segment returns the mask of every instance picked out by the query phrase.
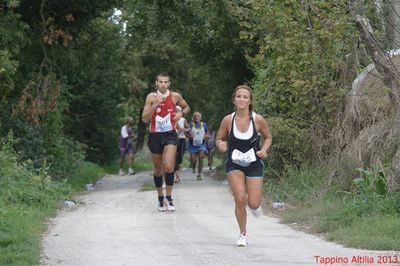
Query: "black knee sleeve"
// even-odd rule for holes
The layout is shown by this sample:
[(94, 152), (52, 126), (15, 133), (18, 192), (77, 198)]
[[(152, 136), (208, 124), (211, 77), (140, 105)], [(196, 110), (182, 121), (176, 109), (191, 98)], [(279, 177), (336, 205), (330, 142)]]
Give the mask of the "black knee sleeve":
[(156, 188), (158, 188), (162, 187), (163, 181), (162, 176), (155, 176), (154, 174), (154, 181)]
[(166, 185), (171, 186), (173, 186), (174, 182), (174, 172), (170, 173), (166, 173), (165, 176), (165, 181)]

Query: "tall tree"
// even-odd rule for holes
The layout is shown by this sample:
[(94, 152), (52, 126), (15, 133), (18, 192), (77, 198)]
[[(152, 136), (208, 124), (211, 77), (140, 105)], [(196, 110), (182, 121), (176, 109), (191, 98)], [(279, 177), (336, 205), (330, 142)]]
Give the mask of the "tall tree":
[[(143, 105), (145, 95), (153, 89), (155, 75), (160, 71), (169, 71), (173, 79), (172, 88), (182, 93), (192, 109), (203, 113), (203, 117), (206, 121), (210, 120), (211, 124), (216, 125), (227, 111), (231, 109), (230, 102), (230, 95), (233, 87), (251, 78), (252, 73), (248, 68), (241, 49), (237, 41), (239, 37), (239, 29), (235, 21), (230, 18), (226, 11), (226, 7), (223, 1), (211, 1), (178, 1), (162, 2), (156, 1), (127, 1), (124, 5), (123, 15), (127, 22), (128, 50), (131, 55), (132, 65), (142, 64), (140, 75), (128, 75), (137, 78), (137, 86), (144, 86), (140, 92), (136, 91), (137, 99), (142, 99)], [(138, 132), (145, 132), (143, 124)], [(137, 145), (142, 146), (142, 142)]]
[[(64, 63), (77, 54), (82, 47), (76, 41), (86, 34), (88, 29), (95, 31), (92, 21), (99, 17), (103, 17), (105, 23), (111, 14), (112, 9), (117, 1), (99, 1), (95, 0), (62, 2), (54, 0), (34, 0), (32, 1), (3, 1), (0, 5), (0, 30), (2, 37), (0, 41), (0, 87), (2, 95), (0, 133), (4, 134), (10, 130), (14, 130), (14, 135), (17, 139), (16, 148), (25, 158), (31, 158), (36, 162), (46, 160), (51, 161), (52, 166), (58, 165), (61, 170), (62, 164), (72, 160), (74, 156), (80, 157), (79, 152), (75, 154), (74, 149), (77, 145), (72, 141), (72, 137), (85, 144), (89, 151), (94, 147), (98, 148), (102, 145), (93, 145), (84, 138), (78, 139), (78, 135), (73, 136), (64, 130), (72, 127), (72, 120), (65, 120), (65, 113), (72, 101), (80, 97), (82, 110), (85, 104), (92, 104), (89, 96), (103, 84), (110, 89), (123, 86), (120, 81), (110, 85), (113, 79), (109, 79), (109, 84), (104, 84), (105, 79), (97, 79), (88, 75), (108, 77), (103, 70), (95, 66), (89, 71), (90, 65), (75, 64), (75, 69)], [(115, 112), (113, 108), (106, 108), (99, 113), (108, 118), (100, 122), (103, 129), (112, 128), (114, 119), (109, 118), (109, 110)], [(91, 79), (91, 94), (82, 95), (75, 85), (85, 83), (87, 79)], [(117, 92), (96, 102), (98, 106), (106, 105), (107, 100), (114, 106), (115, 99), (121, 98)], [(103, 65), (109, 64), (105, 55), (109, 55), (109, 50), (98, 50), (97, 56), (104, 58)], [(85, 123), (75, 124), (74, 131), (83, 131), (87, 128)], [(92, 34), (92, 38), (109, 34), (104, 30), (97, 30), (97, 35)], [(113, 136), (106, 130), (98, 130), (101, 136)], [(103, 157), (109, 156), (111, 151), (102, 148)], [(87, 58), (82, 53), (74, 61), (82, 61)], [(107, 139), (99, 138), (98, 143), (107, 143)], [(120, 29), (114, 27), (113, 32), (118, 33)], [(95, 49), (101, 47), (104, 43), (100, 43)], [(70, 158), (64, 157), (70, 153)], [(81, 83), (75, 81), (80, 78)], [(113, 71), (104, 67), (104, 70)], [(117, 38), (113, 37), (114, 43)]]

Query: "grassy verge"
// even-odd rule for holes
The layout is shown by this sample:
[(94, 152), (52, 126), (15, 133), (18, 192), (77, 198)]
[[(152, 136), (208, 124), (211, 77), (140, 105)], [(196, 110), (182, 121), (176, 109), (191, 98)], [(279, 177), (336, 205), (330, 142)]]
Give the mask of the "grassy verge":
[(146, 183), (144, 184), (143, 184), (139, 190), (139, 191), (144, 192), (149, 191), (153, 191), (157, 189), (155, 188), (154, 184), (150, 183)]
[(67, 180), (68, 184), (72, 187), (74, 191), (81, 191), (85, 188), (85, 184), (95, 183), (99, 178), (103, 177), (106, 173), (104, 169), (97, 165), (93, 163), (89, 162), (84, 162)]
[[(276, 180), (268, 182), (265, 187), (265, 194), (270, 207), (272, 202), (280, 201), (285, 203), (286, 208), (277, 210), (270, 208), (273, 214), (279, 216), (284, 223), (294, 224), (298, 228), (311, 233), (322, 234), (326, 239), (334, 241), (349, 247), (378, 250), (400, 250), (400, 208), (400, 197), (396, 191), (380, 194), (375, 190), (363, 187), (351, 188), (347, 191), (343, 191), (337, 188), (327, 173), (322, 169), (306, 169), (299, 171), (289, 171), (287, 176), (281, 180)], [(368, 181), (368, 185), (375, 183)]]
[(30, 170), (17, 162), (15, 154), (5, 151), (0, 151), (0, 189), (0, 265), (39, 265), (41, 246), (41, 240), (43, 233), (46, 229), (46, 219), (54, 215), (65, 199), (70, 199), (76, 192), (84, 190), (84, 184), (93, 182), (104, 175), (104, 171), (100, 167), (88, 162), (83, 163), (70, 175), (68, 179), (61, 181), (52, 180), (44, 171), (36, 171)]
[(2, 216), (0, 222), (0, 265), (38, 265), (39, 257), (41, 249), (41, 239), (42, 233), (45, 229), (44, 220), (55, 213), (55, 208), (48, 207), (43, 209), (38, 207), (32, 208), (19, 208), (7, 207), (5, 212)]
[[(360, 248), (376, 250), (400, 250), (400, 235), (399, 231), (400, 225), (400, 220), (398, 215), (389, 215), (385, 216), (377, 215), (366, 216), (368, 217), (359, 218), (349, 226), (339, 228), (335, 230), (327, 235), (328, 239), (342, 243), (345, 245)], [(351, 238), (347, 237), (352, 234)]]

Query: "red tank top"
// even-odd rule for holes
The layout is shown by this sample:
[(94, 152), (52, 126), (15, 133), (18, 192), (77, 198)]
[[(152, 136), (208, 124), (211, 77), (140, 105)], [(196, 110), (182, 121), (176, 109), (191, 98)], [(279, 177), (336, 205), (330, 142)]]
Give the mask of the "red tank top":
[(173, 118), (174, 118), (176, 112), (175, 111), (176, 106), (173, 102), (172, 97), (172, 92), (170, 92), (170, 93), (164, 101), (162, 101), (155, 111), (153, 113), (150, 125), (150, 133), (162, 132), (166, 132), (170, 131), (175, 130), (175, 122)]

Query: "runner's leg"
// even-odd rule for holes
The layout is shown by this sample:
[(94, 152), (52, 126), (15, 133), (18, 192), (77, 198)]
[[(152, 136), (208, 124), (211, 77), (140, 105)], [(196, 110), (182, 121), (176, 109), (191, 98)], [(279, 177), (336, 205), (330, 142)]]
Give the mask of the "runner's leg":
[[(152, 153), (152, 159), (154, 170), (153, 172), (154, 176), (158, 177), (163, 175), (163, 155), (161, 154), (156, 154)], [(163, 196), (163, 188), (161, 187), (156, 187), (157, 192), (159, 197), (162, 196)]]
[(200, 175), (202, 174), (203, 166), (204, 155), (204, 151), (201, 151), (197, 153), (198, 159), (198, 174)]
[(235, 203), (235, 213), (238, 224), (240, 229), (240, 233), (246, 234), (246, 224), (247, 220), (246, 205), (246, 189), (245, 176), (243, 172), (235, 170), (228, 174), (228, 179), (233, 195)]
[(191, 153), (190, 155), (191, 167), (194, 174), (195, 172), (196, 166), (197, 154), (195, 153)]
[(252, 178), (247, 178), (246, 182), (247, 190), (248, 201), (248, 205), (252, 210), (256, 209), (261, 206), (262, 193), (263, 179), (261, 178), (256, 178), (258, 179)]
[[(177, 146), (175, 145), (170, 144), (165, 146), (164, 145), (164, 149), (162, 159), (162, 164), (165, 170), (166, 175), (167, 174), (171, 174), (171, 172), (173, 176), (175, 166), (176, 158), (176, 152)], [(172, 181), (172, 185), (167, 184), (166, 189), (166, 194), (167, 196), (171, 196), (172, 192), (173, 183)]]

